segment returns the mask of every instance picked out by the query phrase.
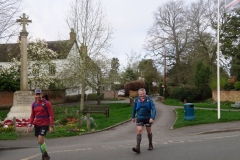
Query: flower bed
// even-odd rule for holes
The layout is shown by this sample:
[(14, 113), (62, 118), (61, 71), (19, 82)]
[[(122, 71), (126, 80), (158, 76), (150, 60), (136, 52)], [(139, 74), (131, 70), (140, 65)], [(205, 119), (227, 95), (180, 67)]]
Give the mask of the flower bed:
[[(29, 119), (16, 119), (16, 127), (26, 127), (28, 125), (29, 121)], [(4, 127), (7, 127), (15, 125), (14, 124), (13, 120), (7, 119), (9, 120), (5, 120), (3, 123)]]

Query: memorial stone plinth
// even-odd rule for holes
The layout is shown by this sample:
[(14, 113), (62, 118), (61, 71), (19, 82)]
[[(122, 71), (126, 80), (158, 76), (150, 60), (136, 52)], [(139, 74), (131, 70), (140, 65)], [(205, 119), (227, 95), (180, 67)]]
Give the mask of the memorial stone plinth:
[(14, 94), (13, 105), (10, 110), (10, 111), (7, 116), (5, 120), (7, 119), (11, 119), (12, 120), (14, 116), (15, 117), (18, 119), (28, 119), (30, 118), (31, 110), (32, 103), (34, 102), (34, 93), (31, 91), (16, 91)]

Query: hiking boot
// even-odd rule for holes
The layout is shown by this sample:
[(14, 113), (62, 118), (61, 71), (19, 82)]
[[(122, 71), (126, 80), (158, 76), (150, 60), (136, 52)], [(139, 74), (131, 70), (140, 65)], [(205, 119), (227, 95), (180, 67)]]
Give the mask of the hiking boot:
[(153, 146), (151, 142), (149, 145), (148, 151), (149, 150), (153, 150)]
[(136, 145), (138, 146), (132, 148), (132, 152), (133, 151), (137, 153), (140, 153), (140, 146)]
[(42, 156), (42, 160), (50, 160), (50, 157), (46, 151)]

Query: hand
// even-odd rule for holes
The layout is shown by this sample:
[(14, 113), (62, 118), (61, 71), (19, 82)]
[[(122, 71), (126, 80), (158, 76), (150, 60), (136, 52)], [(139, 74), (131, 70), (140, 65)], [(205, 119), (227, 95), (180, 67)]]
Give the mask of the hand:
[(132, 118), (132, 122), (136, 123), (135, 122), (135, 118)]
[(149, 120), (149, 123), (153, 123), (153, 119), (151, 117)]
[(27, 129), (27, 133), (30, 133), (31, 127), (28, 126)]
[(53, 131), (53, 127), (50, 126), (49, 129), (49, 133), (52, 133)]

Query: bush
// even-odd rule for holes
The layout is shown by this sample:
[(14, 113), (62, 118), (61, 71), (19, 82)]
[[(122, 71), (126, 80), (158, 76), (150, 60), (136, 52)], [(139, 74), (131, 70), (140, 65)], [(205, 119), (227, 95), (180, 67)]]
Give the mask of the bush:
[(235, 89), (234, 83), (233, 82), (230, 82), (226, 83), (223, 87), (224, 90), (230, 90)]
[(0, 129), (0, 133), (9, 132), (14, 132), (14, 127), (12, 126), (8, 126), (7, 128), (1, 127)]
[[(91, 128), (95, 128), (96, 127), (96, 123), (93, 117), (90, 117), (90, 126)], [(82, 123), (83, 127), (85, 125), (86, 127), (87, 123), (87, 117), (85, 116), (81, 118)]]
[[(87, 100), (97, 100), (98, 98), (97, 93), (92, 93), (87, 95)], [(105, 94), (101, 93), (100, 98), (102, 101), (104, 99), (104, 95)]]
[[(163, 82), (159, 82), (158, 86), (158, 90), (159, 96), (164, 96), (164, 91), (162, 86), (164, 83)], [(169, 90), (170, 90), (168, 85), (167, 84), (165, 90), (166, 88), (166, 97), (165, 98), (169, 97)]]
[(187, 102), (194, 102), (195, 99), (196, 101), (197, 97), (200, 97), (200, 91), (196, 88), (198, 87), (184, 86), (180, 86), (178, 87), (173, 89), (172, 93), (171, 98), (177, 99), (183, 102), (186, 98)]
[(240, 101), (236, 102), (234, 103), (236, 104), (231, 104), (232, 107), (236, 108), (240, 108)]
[(145, 88), (147, 92), (146, 85), (143, 81), (132, 81), (124, 84), (125, 96), (129, 96), (129, 94), (130, 90), (134, 91), (138, 91), (138, 89), (143, 88)]
[(198, 100), (205, 100), (212, 97), (212, 91), (210, 87), (211, 86), (205, 86), (197, 89), (202, 92), (201, 93), (199, 96), (200, 96)]
[(240, 81), (238, 82), (236, 82), (235, 85), (235, 90), (240, 90)]
[(206, 100), (205, 99), (205, 103), (214, 104), (216, 104), (216, 101), (214, 99), (210, 98)]
[[(79, 102), (81, 98), (81, 94), (77, 95), (71, 95), (66, 97), (66, 101), (69, 102)], [(86, 99), (86, 93), (84, 96), (84, 102)]]

